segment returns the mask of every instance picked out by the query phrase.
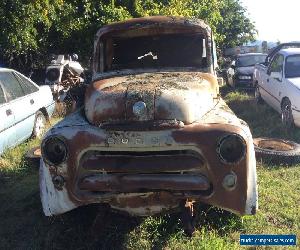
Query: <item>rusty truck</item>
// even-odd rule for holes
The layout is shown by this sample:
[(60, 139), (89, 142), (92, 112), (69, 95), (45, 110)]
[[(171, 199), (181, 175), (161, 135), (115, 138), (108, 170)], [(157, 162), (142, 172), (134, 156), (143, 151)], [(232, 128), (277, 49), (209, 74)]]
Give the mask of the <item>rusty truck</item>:
[(135, 216), (145, 216), (174, 211), (181, 208), (189, 213), (188, 218), (192, 218), (193, 204), (199, 202), (213, 205), (240, 215), (255, 214), (257, 207), (256, 165), (252, 137), (248, 125), (234, 114), (220, 97), (216, 73), (216, 49), (210, 27), (202, 20), (173, 17), (158, 16), (139, 18), (110, 24), (100, 28), (95, 37), (93, 60), (93, 80), (86, 90), (84, 104), (80, 110), (68, 116), (49, 130), (41, 143), (42, 157), (40, 168), (40, 191), (44, 213), (48, 216), (61, 214), (81, 206), (95, 203), (108, 205), (113, 209), (126, 212)]

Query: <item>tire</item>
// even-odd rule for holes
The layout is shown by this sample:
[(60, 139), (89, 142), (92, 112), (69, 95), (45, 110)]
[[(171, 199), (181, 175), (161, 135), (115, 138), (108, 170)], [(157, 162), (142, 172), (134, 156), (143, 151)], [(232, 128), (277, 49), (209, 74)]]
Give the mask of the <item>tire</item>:
[(32, 137), (37, 138), (41, 138), (43, 135), (45, 131), (47, 122), (45, 117), (43, 113), (41, 111), (37, 111), (35, 118), (34, 126), (33, 128)]
[(40, 164), (41, 151), (39, 146), (32, 148), (25, 153), (25, 157), (24, 157), (27, 164), (30, 166), (38, 169)]
[(292, 113), (291, 103), (289, 99), (287, 98), (288, 99), (284, 99), (281, 106), (281, 118), (283, 126), (288, 129), (292, 128), (294, 125), (294, 121)]
[(263, 100), (259, 91), (259, 87), (257, 85), (255, 88), (255, 93), (254, 94), (256, 103), (259, 104), (263, 104)]
[(261, 160), (267, 163), (284, 164), (293, 164), (300, 163), (300, 144), (288, 140), (272, 138), (253, 138), (256, 158), (257, 160)]

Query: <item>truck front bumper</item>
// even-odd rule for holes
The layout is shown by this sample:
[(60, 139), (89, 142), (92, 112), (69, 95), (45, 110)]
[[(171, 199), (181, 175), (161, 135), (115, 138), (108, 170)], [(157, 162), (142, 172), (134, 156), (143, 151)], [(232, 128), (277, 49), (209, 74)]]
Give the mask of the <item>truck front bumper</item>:
[[(52, 130), (48, 137), (58, 136), (63, 137), (68, 149), (68, 156), (65, 162), (55, 166), (41, 161), (40, 180), (42, 201), (45, 214), (50, 215), (60, 214), (79, 206), (95, 203), (108, 203), (111, 207), (122, 210), (134, 215), (150, 215), (175, 208), (184, 200), (198, 201), (210, 204), (238, 214), (255, 214), (257, 206), (256, 162), (251, 134), (247, 126), (239, 126), (219, 124), (198, 124), (190, 125), (180, 129), (157, 131), (108, 131), (92, 126), (77, 126)], [(236, 163), (229, 163), (220, 158), (218, 150), (220, 139), (229, 134), (237, 134), (245, 140), (246, 151), (244, 157)]]

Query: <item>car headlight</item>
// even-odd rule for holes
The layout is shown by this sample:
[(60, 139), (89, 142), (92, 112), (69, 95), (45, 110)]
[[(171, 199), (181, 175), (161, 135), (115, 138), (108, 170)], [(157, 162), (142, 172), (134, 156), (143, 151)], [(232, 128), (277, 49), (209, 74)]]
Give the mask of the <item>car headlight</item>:
[(219, 144), (218, 142), (217, 152), (221, 160), (225, 163), (236, 163), (240, 161), (245, 157), (246, 151), (246, 143), (244, 139), (240, 136), (237, 134), (228, 134), (220, 139)]
[(57, 137), (50, 137), (45, 140), (42, 145), (42, 155), (44, 160), (48, 163), (52, 165), (56, 165), (60, 164), (66, 160), (68, 152), (67, 148), (63, 140)]
[(251, 79), (251, 76), (241, 75), (237, 76), (239, 77), (239, 79), (243, 80), (247, 80)]

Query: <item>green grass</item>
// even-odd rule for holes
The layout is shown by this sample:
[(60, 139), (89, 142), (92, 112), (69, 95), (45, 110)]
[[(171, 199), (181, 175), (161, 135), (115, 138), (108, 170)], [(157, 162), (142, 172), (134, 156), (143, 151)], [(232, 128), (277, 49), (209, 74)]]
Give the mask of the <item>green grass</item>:
[[(144, 249), (239, 249), (239, 237), (240, 233), (271, 234), (296, 234), (299, 243), (300, 237), (300, 165), (284, 166), (273, 166), (257, 163), (259, 191), (259, 212), (254, 216), (248, 216), (240, 217), (216, 208), (204, 205), (197, 205), (196, 234), (192, 239), (185, 237), (182, 230), (179, 215), (175, 214), (143, 218), (134, 218), (112, 213), (108, 214), (103, 222), (103, 228), (95, 236), (90, 228), (97, 213), (97, 206), (95, 205), (80, 208), (60, 216), (48, 218), (43, 215), (39, 197), (38, 178), (38, 169), (30, 167), (25, 164), (23, 156), (27, 149), (38, 144), (39, 140), (33, 140), (25, 143), (5, 153), (0, 159), (0, 249)], [(224, 94), (226, 101), (239, 117), (247, 121), (255, 137), (262, 136), (269, 136), (287, 138), (300, 142), (300, 129), (295, 129), (291, 132), (285, 131), (280, 122), (280, 115), (266, 105), (257, 106), (248, 94), (235, 92)]]

